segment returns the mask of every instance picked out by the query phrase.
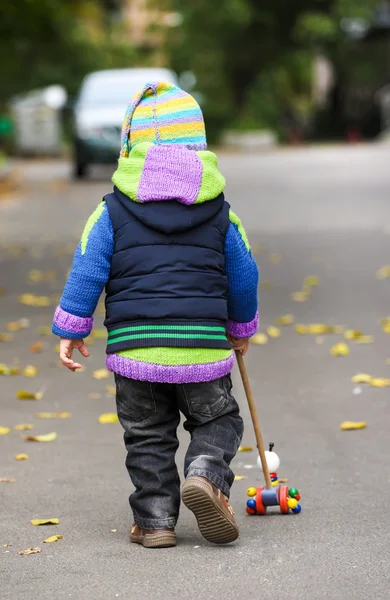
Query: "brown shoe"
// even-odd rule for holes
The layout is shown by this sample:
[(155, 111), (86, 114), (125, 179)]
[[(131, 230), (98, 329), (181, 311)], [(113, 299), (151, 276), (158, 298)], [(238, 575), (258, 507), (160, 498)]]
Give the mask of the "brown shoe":
[(234, 511), (228, 502), (228, 500), (220, 490), (206, 478), (195, 476), (191, 476), (185, 482), (182, 489), (182, 500), (186, 507), (193, 512), (197, 520), (199, 529), (205, 539), (216, 544), (225, 544), (235, 541), (239, 535), (239, 529), (234, 517)]
[(176, 546), (176, 535), (173, 528), (157, 530), (144, 529), (133, 523), (130, 532), (130, 541), (134, 543), (140, 544), (146, 548), (164, 548)]

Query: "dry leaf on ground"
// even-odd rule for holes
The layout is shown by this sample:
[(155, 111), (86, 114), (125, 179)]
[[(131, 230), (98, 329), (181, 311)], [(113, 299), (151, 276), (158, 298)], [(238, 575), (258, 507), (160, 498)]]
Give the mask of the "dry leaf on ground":
[(268, 337), (266, 334), (262, 333), (257, 333), (250, 338), (250, 343), (252, 344), (259, 345), (263, 345), (267, 343), (268, 341)]
[(340, 429), (345, 431), (346, 430), (356, 430), (365, 428), (368, 425), (364, 422), (344, 421), (344, 422), (340, 424)]
[(34, 425), (32, 424), (18, 424), (14, 426), (14, 429), (18, 431), (30, 430), (34, 429)]
[(44, 347), (44, 343), (42, 340), (38, 340), (29, 347), (29, 351), (33, 353), (40, 353), (43, 351)]
[(305, 277), (304, 282), (304, 286), (307, 287), (315, 287), (319, 285), (319, 279), (318, 277), (313, 275), (308, 275), (310, 276)]
[(279, 264), (281, 261), (281, 255), (278, 253), (271, 253), (270, 255), (269, 253), (268, 259), (271, 264)]
[(50, 326), (40, 326), (36, 328), (36, 332), (40, 335), (48, 336), (52, 334), (52, 331)]
[(37, 269), (34, 269), (30, 270), (28, 277), (29, 280), (35, 283), (37, 283), (43, 280), (44, 276), (42, 271)]
[(57, 439), (57, 433), (55, 432), (51, 432), (51, 433), (40, 435), (33, 435), (25, 436), (25, 440), (27, 441), (42, 442), (51, 442)]
[(390, 379), (384, 378), (372, 378), (371, 382), (370, 380), (370, 384), (373, 388), (374, 387), (382, 388), (390, 386)]
[(20, 453), (20, 454), (15, 455), (15, 460), (20, 461), (24, 460), (28, 460), (29, 458), (29, 456), (28, 455), (24, 453)]
[(88, 399), (97, 400), (101, 398), (102, 396), (102, 394), (97, 392), (92, 392), (88, 394)]
[(244, 480), (248, 478), (248, 476), (239, 475), (235, 475), (234, 479), (235, 481), (239, 481)]
[(33, 548), (29, 548), (22, 550), (17, 551), (17, 554), (20, 555), (25, 555), (36, 554), (41, 552), (41, 548), (37, 547)]
[(0, 435), (5, 435), (9, 434), (11, 430), (10, 429), (10, 428), (2, 426), (0, 426)]
[(106, 388), (107, 393), (114, 396), (116, 395), (116, 387), (112, 385), (107, 385)]
[(72, 415), (72, 413), (63, 411), (64, 412), (40, 412), (36, 413), (36, 417), (43, 419), (50, 419), (61, 418), (59, 419), (70, 418)]
[(239, 446), (238, 451), (239, 452), (249, 452), (253, 451), (253, 447), (251, 446)]
[(330, 348), (330, 354), (333, 356), (346, 356), (350, 354), (350, 350), (347, 344), (341, 342), (337, 344)]
[(20, 322), (18, 321), (12, 321), (7, 323), (6, 327), (9, 332), (16, 332), (20, 330), (22, 328)]
[(331, 326), (324, 324), (316, 323), (312, 323), (307, 326), (307, 330), (309, 334), (314, 335), (322, 335), (330, 333), (332, 333), (332, 329)]
[(100, 424), (107, 424), (116, 423), (119, 421), (118, 416), (116, 413), (104, 413), (99, 416), (98, 420)]
[(0, 483), (11, 483), (16, 482), (16, 479), (12, 478), (1, 478), (0, 476)]
[(344, 334), (344, 338), (347, 340), (357, 340), (364, 336), (363, 332), (359, 330), (354, 330), (349, 329), (351, 330), (346, 330)]
[(284, 326), (291, 325), (294, 321), (294, 316), (291, 314), (287, 314), (279, 317), (275, 321), (277, 325)]
[(374, 336), (370, 335), (364, 335), (362, 336), (356, 340), (358, 344), (370, 344), (374, 342)]
[(310, 296), (310, 291), (306, 290), (302, 290), (304, 291), (299, 291), (291, 293), (290, 296), (293, 301), (298, 302), (303, 302), (307, 301)]
[(113, 529), (109, 530), (110, 533), (114, 533), (117, 532), (117, 529)]
[(308, 328), (308, 326), (303, 324), (296, 324), (295, 327), (296, 334), (297, 333), (301, 335), (305, 335), (309, 333)]
[(107, 337), (107, 331), (104, 329), (94, 329), (92, 332), (92, 337), (95, 339), (104, 339), (104, 341)]
[(0, 335), (0, 342), (12, 342), (14, 338), (14, 337), (11, 333), (7, 333), (1, 332)]
[(42, 542), (45, 543), (52, 543), (57, 541), (64, 538), (63, 537), (62, 535), (54, 535), (47, 538)]
[(41, 391), (34, 393), (23, 390), (18, 390), (17, 393), (17, 398), (20, 400), (41, 400), (43, 397), (43, 392)]
[(93, 378), (98, 380), (110, 378), (110, 372), (105, 368), (100, 368), (102, 369), (98, 369), (93, 372)]
[(358, 373), (360, 374), (357, 374), (352, 377), (352, 382), (358, 384), (367, 383), (370, 384), (373, 378), (371, 375), (363, 373)]
[(36, 376), (38, 372), (38, 368), (36, 366), (32, 365), (27, 365), (23, 370), (22, 375), (26, 377), (32, 378)]
[(272, 338), (279, 338), (281, 335), (281, 330), (278, 328), (273, 326), (269, 326), (266, 331), (267, 331), (268, 336)]
[(2, 363), (0, 365), (0, 375), (9, 376), (14, 376), (19, 374), (20, 372), (20, 367), (17, 365), (12, 366), (8, 367), (8, 366)]
[(25, 293), (20, 295), (18, 299), (20, 303), (27, 306), (38, 307), (47, 307), (51, 305), (51, 299), (47, 296), (39, 296), (29, 293)]
[(384, 332), (390, 334), (390, 318), (388, 317), (386, 317), (380, 320), (380, 321), (382, 328)]
[(376, 272), (376, 278), (379, 279), (385, 279), (390, 277), (390, 265), (386, 265), (382, 267)]
[(58, 525), (60, 521), (59, 522), (59, 518), (49, 518), (45, 519), (33, 519), (31, 520), (31, 524), (35, 526), (50, 525)]
[(261, 286), (264, 290), (268, 290), (272, 289), (273, 285), (271, 281), (265, 280), (261, 282)]

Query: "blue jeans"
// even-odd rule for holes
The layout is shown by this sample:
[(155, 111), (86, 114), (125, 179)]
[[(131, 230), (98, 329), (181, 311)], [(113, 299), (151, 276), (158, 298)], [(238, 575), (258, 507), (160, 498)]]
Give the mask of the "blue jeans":
[(119, 419), (125, 431), (124, 438), (127, 451), (126, 466), (135, 489), (130, 498), (135, 523), (145, 529), (170, 528), (176, 526), (180, 505), (180, 479), (174, 457), (178, 447), (177, 428), (180, 421), (180, 411), (186, 417), (184, 428), (191, 434), (191, 440), (185, 457), (184, 472), (185, 478), (193, 475), (206, 477), (229, 497), (234, 475), (229, 466), (237, 451), (243, 435), (243, 421), (239, 414), (239, 407), (231, 392), (232, 386), (230, 375), (207, 383), (175, 384), (151, 383), (129, 379), (116, 374), (116, 399)]

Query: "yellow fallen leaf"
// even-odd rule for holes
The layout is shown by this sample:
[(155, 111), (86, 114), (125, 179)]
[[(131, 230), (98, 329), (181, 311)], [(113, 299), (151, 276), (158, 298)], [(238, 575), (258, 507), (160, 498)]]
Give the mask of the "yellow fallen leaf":
[(262, 244), (253, 244), (251, 248), (253, 256), (264, 252), (265, 250), (265, 246)]
[(17, 554), (20, 555), (27, 555), (36, 554), (41, 552), (41, 548), (37, 547), (33, 548), (29, 548), (22, 550), (17, 551)]
[(364, 422), (360, 422), (346, 421), (342, 423), (341, 422), (340, 429), (343, 430), (356, 430), (365, 428), (368, 425)]
[(116, 423), (119, 421), (118, 416), (116, 413), (104, 413), (99, 416), (98, 420), (100, 424), (107, 424)]
[(9, 332), (16, 332), (20, 330), (21, 328), (20, 322), (18, 321), (10, 321), (12, 322), (8, 322), (6, 327)]
[(29, 280), (35, 283), (37, 283), (43, 280), (44, 274), (43, 276), (43, 272), (37, 269), (34, 269), (30, 270), (28, 278), (29, 278)]
[(98, 314), (103, 315), (105, 315), (106, 312), (105, 303), (106, 302), (102, 301), (98, 303), (97, 310)]
[(309, 333), (308, 326), (303, 324), (296, 324), (295, 327), (295, 332), (301, 335), (305, 335)]
[(284, 326), (291, 325), (294, 321), (294, 316), (290, 314), (286, 314), (279, 317), (275, 321), (277, 325)]
[(281, 261), (281, 257), (279, 253), (271, 253), (268, 257), (270, 263), (275, 264), (279, 264)]
[(19, 365), (15, 365), (8, 367), (8, 366), (4, 364), (0, 364), (0, 375), (8, 376), (12, 376), (17, 375), (20, 373), (20, 369)]
[(29, 293), (24, 293), (19, 296), (19, 302), (24, 305), (28, 306), (39, 307), (47, 307), (51, 305), (51, 299), (47, 296), (37, 296), (33, 294)]
[(94, 329), (92, 332), (92, 337), (95, 339), (104, 339), (104, 341), (107, 337), (107, 331), (104, 329)]
[(248, 478), (247, 476), (239, 475), (235, 475), (234, 479), (235, 481), (239, 481), (244, 480)]
[(64, 412), (40, 412), (36, 413), (36, 417), (38, 418), (45, 419), (50, 419), (61, 418), (59, 419), (70, 418), (72, 415), (72, 413), (63, 411)]
[(390, 365), (390, 359), (386, 359), (386, 364), (389, 365)]
[(289, 481), (289, 479), (288, 478), (284, 478), (278, 477), (279, 483), (288, 483)]
[(56, 281), (57, 279), (57, 274), (55, 270), (49, 270), (44, 273), (44, 277), (45, 281)]
[(373, 378), (371, 375), (363, 373), (361, 373), (354, 375), (351, 380), (353, 381), (352, 382), (357, 384), (366, 383), (371, 383), (371, 382)]
[(42, 542), (45, 543), (52, 543), (57, 541), (64, 538), (63, 537), (62, 535), (54, 535), (47, 538)]
[(25, 436), (25, 440), (27, 441), (42, 442), (51, 442), (57, 439), (57, 433), (55, 432), (51, 432), (51, 433), (40, 435), (35, 435), (37, 436), (31, 435)]
[(117, 529), (113, 529), (109, 530), (110, 533), (114, 533), (117, 532)]
[(281, 335), (281, 330), (278, 328), (273, 326), (269, 326), (266, 331), (267, 331), (268, 336), (272, 338), (279, 338)]
[(309, 275), (304, 280), (304, 286), (311, 287), (315, 287), (319, 285), (319, 279), (317, 276)]
[(24, 460), (28, 460), (29, 458), (30, 457), (26, 454), (24, 453), (20, 453), (16, 455), (15, 456), (15, 460), (20, 461)]
[(305, 290), (306, 291), (301, 291), (293, 292), (290, 296), (293, 301), (298, 302), (303, 302), (307, 301), (310, 295), (310, 293), (309, 292)]
[(249, 446), (241, 446), (238, 448), (238, 452), (249, 452), (253, 451), (253, 447)]
[(340, 342), (332, 347), (330, 350), (330, 354), (333, 356), (346, 356), (350, 354), (350, 350), (347, 344)]
[(340, 334), (344, 333), (345, 329), (346, 328), (342, 325), (337, 325), (335, 326), (329, 326), (329, 333), (336, 334)]
[(84, 343), (87, 345), (94, 345), (95, 341), (91, 334), (85, 338), (84, 339)]
[(24, 369), (22, 373), (23, 376), (31, 378), (35, 377), (37, 375), (38, 371), (37, 367), (36, 367), (32, 365), (27, 365)]
[(0, 426), (0, 435), (5, 435), (9, 434), (11, 430), (9, 429), (11, 428)]
[(390, 379), (386, 378), (372, 378), (371, 382), (370, 380), (370, 384), (373, 388), (374, 387), (382, 388), (390, 386)]
[(17, 393), (17, 398), (20, 400), (41, 400), (43, 396), (43, 392), (38, 392), (34, 393), (23, 390), (18, 390)]
[(390, 277), (390, 265), (386, 265), (382, 267), (377, 271), (376, 276), (377, 279), (385, 279)]
[(37, 326), (36, 332), (40, 335), (48, 336), (52, 334), (51, 327), (49, 326), (39, 326), (38, 328)]
[(356, 340), (358, 344), (370, 344), (374, 342), (374, 336), (370, 335), (364, 335), (362, 336)]
[(267, 343), (268, 341), (268, 337), (266, 334), (262, 333), (257, 333), (250, 338), (250, 343), (257, 345), (263, 345)]
[(0, 342), (9, 342), (13, 341), (14, 337), (11, 333), (5, 333), (1, 332), (0, 335)]
[(273, 285), (271, 281), (265, 280), (263, 281), (262, 281), (261, 285), (264, 290), (268, 290), (272, 289)]
[(116, 387), (112, 385), (107, 385), (106, 388), (107, 393), (113, 396), (117, 395), (116, 394)]
[(389, 334), (390, 332), (390, 318), (388, 317), (387, 317), (380, 320), (381, 325), (384, 332)]
[(103, 394), (95, 392), (92, 392), (88, 394), (88, 399), (97, 400), (101, 398)]
[(56, 344), (54, 347), (54, 351), (59, 354), (60, 352), (60, 344)]
[(321, 324), (313, 323), (315, 324), (310, 324), (307, 326), (308, 332), (309, 334), (316, 335), (321, 335), (326, 334), (331, 332), (331, 327), (325, 324)]
[(364, 336), (363, 332), (359, 330), (346, 330), (344, 334), (344, 338), (347, 340), (357, 340), (362, 337)]
[(98, 380), (110, 378), (110, 372), (105, 368), (100, 368), (102, 369), (95, 370), (93, 373), (93, 378)]
[(12, 478), (0, 478), (0, 483), (11, 483), (16, 482), (16, 479)]
[(14, 426), (14, 429), (18, 431), (30, 430), (34, 429), (34, 425), (32, 424), (18, 424)]
[(58, 525), (60, 521), (59, 522), (59, 518), (49, 518), (45, 519), (35, 519), (31, 520), (31, 524), (34, 526), (51, 525)]
[(33, 353), (40, 353), (43, 351), (44, 347), (44, 343), (42, 340), (38, 340), (29, 347), (29, 351)]

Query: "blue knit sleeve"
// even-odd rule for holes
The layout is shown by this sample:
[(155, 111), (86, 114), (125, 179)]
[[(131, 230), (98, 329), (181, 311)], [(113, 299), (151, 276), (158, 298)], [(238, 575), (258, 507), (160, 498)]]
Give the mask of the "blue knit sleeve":
[(258, 325), (258, 302), (257, 298), (258, 288), (258, 269), (251, 252), (247, 236), (239, 218), (230, 209), (230, 222), (225, 241), (225, 259), (226, 271), (229, 283), (228, 304), (228, 312), (229, 318), (227, 332), (235, 337), (249, 337), (256, 332)]
[(61, 298), (59, 306), (56, 311), (53, 324), (52, 332), (62, 337), (75, 338), (83, 337), (89, 334), (92, 328), (93, 322), (92, 316), (95, 310), (101, 294), (109, 278), (111, 261), (114, 244), (114, 236), (113, 229), (106, 203), (103, 201), (89, 218), (83, 232), (81, 239), (74, 256), (72, 267)]

